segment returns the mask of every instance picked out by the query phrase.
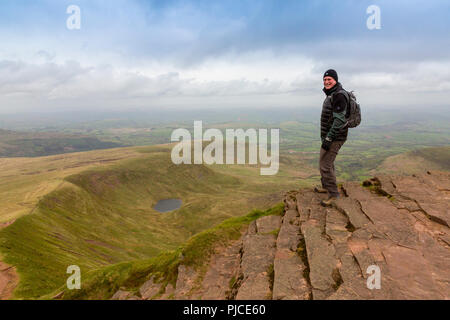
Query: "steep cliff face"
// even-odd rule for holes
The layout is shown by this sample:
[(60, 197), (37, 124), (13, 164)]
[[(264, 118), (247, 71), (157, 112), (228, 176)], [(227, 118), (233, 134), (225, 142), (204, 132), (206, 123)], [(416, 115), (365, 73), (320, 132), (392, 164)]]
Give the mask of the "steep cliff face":
[(371, 179), (362, 184), (355, 182), (344, 183), (341, 187), (342, 196), (332, 207), (324, 208), (318, 203), (326, 196), (306, 189), (287, 192), (284, 199), (285, 207), (284, 216), (266, 216), (253, 221), (238, 240), (225, 247), (218, 248), (204, 268), (193, 268), (179, 265), (176, 286), (168, 285), (164, 289), (151, 278), (134, 294), (119, 290), (112, 299), (289, 299), (293, 300), (314, 299), (450, 299), (450, 172), (428, 172), (419, 175), (398, 177), (394, 176), (384, 176)]

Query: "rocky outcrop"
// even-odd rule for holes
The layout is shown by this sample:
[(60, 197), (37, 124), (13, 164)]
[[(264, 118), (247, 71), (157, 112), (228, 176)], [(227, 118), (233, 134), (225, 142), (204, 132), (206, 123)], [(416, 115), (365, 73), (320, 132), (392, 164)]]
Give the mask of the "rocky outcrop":
[[(320, 206), (320, 200), (327, 196), (307, 189), (290, 191), (284, 197), (285, 209), (283, 216), (265, 216), (251, 223), (242, 237), (225, 248), (218, 248), (203, 273), (180, 264), (173, 299), (248, 299), (252, 300), (273, 299), (303, 300), (316, 299), (450, 299), (450, 172), (428, 172), (420, 175), (396, 177), (386, 176), (370, 179), (361, 184), (357, 182), (347, 182), (340, 187), (342, 196), (329, 208)], [(159, 290), (159, 286), (149, 282), (141, 288), (141, 297), (167, 299), (167, 295), (155, 295)]]
[(236, 241), (226, 248), (220, 248), (216, 251), (217, 253), (212, 257), (206, 273), (203, 279), (200, 292), (197, 295), (203, 299), (212, 300), (222, 300), (231, 297), (231, 290), (239, 270), (239, 266), (241, 245), (241, 241)]
[(276, 244), (276, 250), (274, 262), (274, 274), (272, 299), (279, 300), (285, 299), (294, 300), (299, 300), (309, 299), (310, 295), (310, 290), (305, 274), (309, 268), (303, 262), (300, 253), (304, 252), (303, 241), (303, 237), (299, 229), (300, 221), (300, 217), (294, 203), (290, 201), (286, 203), (286, 211), (283, 217), (282, 224), (278, 236)]
[(235, 297), (236, 300), (260, 300), (272, 298), (271, 289), (273, 273), (273, 265), (275, 256), (277, 235), (281, 224), (281, 217), (277, 216), (267, 216), (257, 220), (250, 226), (249, 231), (244, 237), (242, 243), (242, 252), (240, 264), (240, 268), (238, 278), (240, 282), (237, 284), (239, 288)]
[(140, 287), (139, 292), (142, 298), (147, 300), (150, 299), (159, 293), (161, 285), (157, 283), (155, 283), (154, 278), (153, 276)]

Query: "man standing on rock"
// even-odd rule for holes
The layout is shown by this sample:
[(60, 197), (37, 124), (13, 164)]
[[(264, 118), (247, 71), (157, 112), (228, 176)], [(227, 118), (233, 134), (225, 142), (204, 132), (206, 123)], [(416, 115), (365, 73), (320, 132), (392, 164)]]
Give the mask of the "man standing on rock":
[(336, 200), (340, 195), (337, 187), (334, 162), (339, 151), (347, 139), (348, 131), (346, 118), (347, 102), (349, 98), (347, 93), (338, 81), (338, 76), (336, 70), (330, 69), (325, 72), (323, 78), (324, 86), (323, 90), (326, 96), (322, 109), (321, 120), (321, 136), (322, 144), (320, 154), (319, 166), (321, 177), (322, 187), (316, 187), (315, 191), (321, 193), (328, 193), (328, 199), (321, 201), (321, 205), (326, 206), (331, 206), (334, 200)]

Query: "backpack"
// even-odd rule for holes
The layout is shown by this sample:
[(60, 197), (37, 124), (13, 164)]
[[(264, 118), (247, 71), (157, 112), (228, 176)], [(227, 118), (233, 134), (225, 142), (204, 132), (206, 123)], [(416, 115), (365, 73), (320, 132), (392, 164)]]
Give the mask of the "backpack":
[(352, 91), (349, 92), (343, 89), (338, 92), (340, 92), (345, 91), (348, 102), (346, 113), (347, 124), (345, 125), (349, 128), (354, 128), (358, 126), (361, 122), (361, 110), (360, 105), (357, 101), (355, 96)]

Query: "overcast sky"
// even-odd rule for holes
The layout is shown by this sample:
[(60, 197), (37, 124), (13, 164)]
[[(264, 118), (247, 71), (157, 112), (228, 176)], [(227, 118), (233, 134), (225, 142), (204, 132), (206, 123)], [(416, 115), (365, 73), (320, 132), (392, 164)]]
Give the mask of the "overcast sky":
[[(346, 89), (355, 91), (362, 104), (371, 108), (392, 106), (406, 108), (411, 105), (448, 105), (450, 100), (450, 1), (376, 0), (314, 0), (308, 1), (292, 0), (161, 0), (157, 1), (147, 0), (1, 0), (0, 5), (0, 113), (31, 111), (76, 110), (121, 110), (177, 107), (190, 108), (264, 107), (295, 106), (320, 107), (323, 100), (322, 75), (327, 68), (338, 70), (339, 79)], [(65, 24), (69, 16), (66, 12), (68, 5), (77, 5), (81, 10), (81, 29), (69, 30)], [(365, 10), (374, 3), (381, 9), (381, 30), (368, 30), (366, 23), (370, 15)]]

